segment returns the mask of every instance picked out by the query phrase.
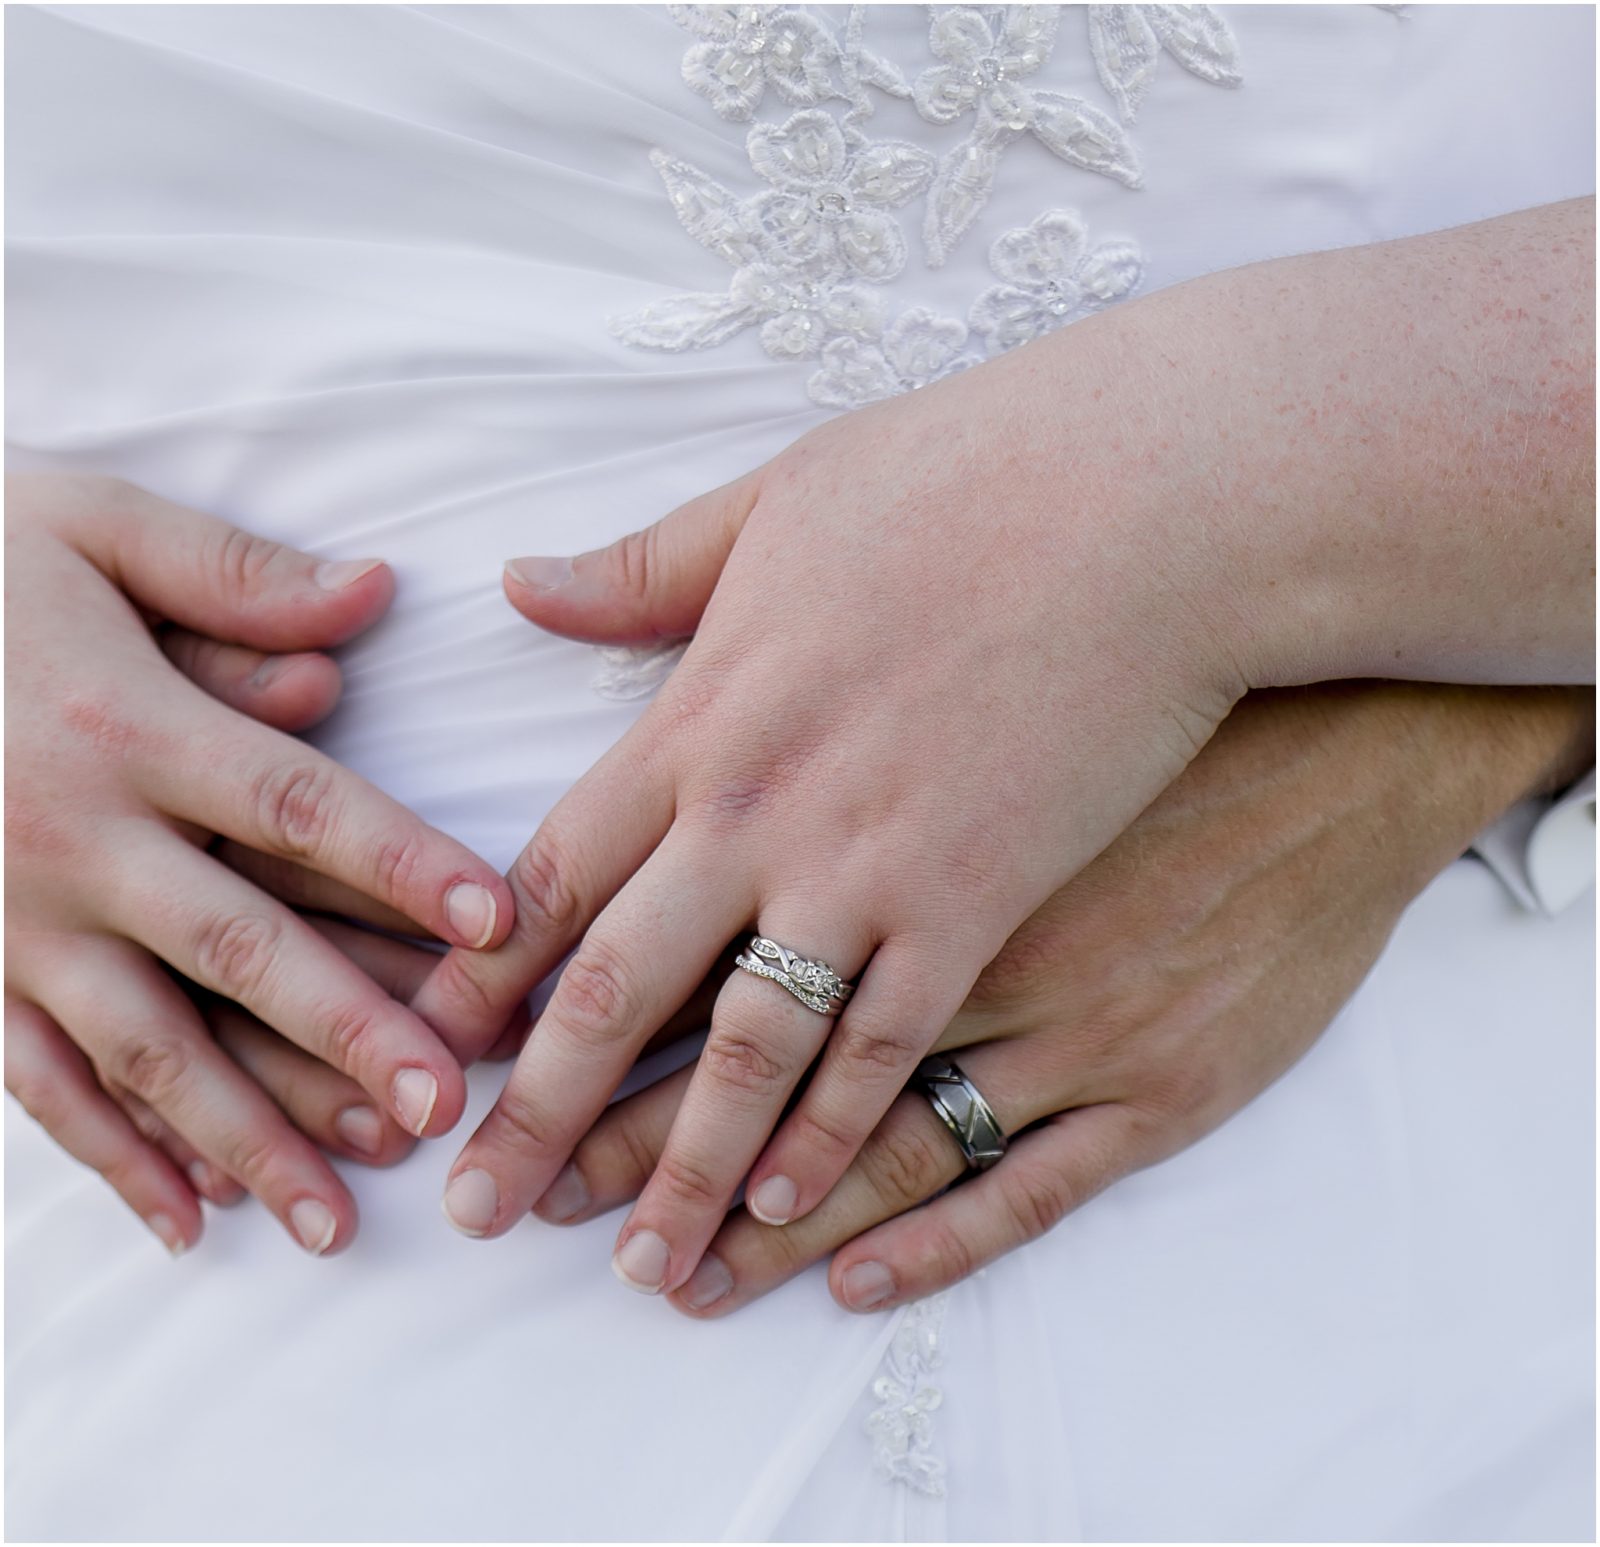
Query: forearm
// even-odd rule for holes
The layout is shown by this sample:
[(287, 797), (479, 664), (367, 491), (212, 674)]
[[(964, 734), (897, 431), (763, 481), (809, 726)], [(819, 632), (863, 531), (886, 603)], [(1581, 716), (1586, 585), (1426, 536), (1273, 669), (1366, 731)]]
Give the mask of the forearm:
[(1205, 550), (1201, 574), (1248, 686), (1359, 676), (1500, 683), (1591, 681), (1593, 653), (1594, 204), (1591, 198), (1533, 210), (1427, 236), (1262, 263), (1174, 287), (1058, 335), (1077, 398), (1086, 377), (1118, 384), (1096, 444), (1117, 448), (1090, 473), (1104, 499), (1133, 484), (1136, 520), (1150, 519)]

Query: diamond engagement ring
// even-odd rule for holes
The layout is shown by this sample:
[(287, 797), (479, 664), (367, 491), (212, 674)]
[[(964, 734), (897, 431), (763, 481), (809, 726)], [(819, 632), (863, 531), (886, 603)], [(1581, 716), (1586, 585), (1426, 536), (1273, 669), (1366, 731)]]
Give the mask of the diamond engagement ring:
[(970, 1171), (981, 1172), (998, 1162), (1004, 1154), (1007, 1141), (999, 1121), (988, 1102), (954, 1062), (940, 1055), (931, 1055), (921, 1062), (911, 1082), (929, 1101), (960, 1147)]
[(809, 960), (765, 937), (756, 936), (751, 940), (748, 950), (736, 957), (736, 965), (749, 973), (775, 982), (816, 1013), (828, 1016), (838, 1016), (854, 990), (853, 985), (843, 980), (825, 962)]

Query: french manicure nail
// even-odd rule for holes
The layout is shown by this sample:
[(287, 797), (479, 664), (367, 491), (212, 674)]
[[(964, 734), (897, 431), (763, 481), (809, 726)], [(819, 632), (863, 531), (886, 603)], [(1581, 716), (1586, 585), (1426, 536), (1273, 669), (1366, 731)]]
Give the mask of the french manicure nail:
[(797, 1186), (788, 1176), (776, 1175), (762, 1181), (747, 1200), (749, 1210), (760, 1222), (774, 1226), (783, 1226), (792, 1217), (797, 1201)]
[(336, 1220), (331, 1210), (322, 1201), (312, 1198), (302, 1198), (290, 1208), (290, 1224), (301, 1245), (314, 1256), (322, 1256), (333, 1242), (337, 1227)]
[(173, 1258), (181, 1257), (188, 1248), (188, 1244), (174, 1219), (164, 1212), (158, 1212), (149, 1216), (146, 1222), (148, 1226), (161, 1240)]
[(572, 578), (574, 572), (571, 557), (525, 557), (508, 561), (504, 567), (514, 582), (528, 589), (539, 591), (550, 591), (560, 588)]
[(633, 1233), (617, 1249), (612, 1260), (613, 1273), (627, 1286), (641, 1293), (656, 1295), (664, 1285), (670, 1258), (670, 1251), (665, 1241), (653, 1231), (642, 1229)]
[(497, 917), (497, 907), (493, 894), (482, 886), (475, 883), (461, 883), (451, 887), (445, 897), (445, 908), (450, 924), (468, 945), (475, 949), (484, 946), (494, 933)]
[(315, 583), (321, 588), (328, 591), (336, 591), (346, 588), (381, 566), (384, 561), (380, 559), (345, 560), (318, 564), (314, 572)]
[(589, 1205), (590, 1195), (586, 1183), (574, 1164), (568, 1163), (539, 1200), (539, 1211), (548, 1221), (562, 1223), (573, 1218)]
[(438, 1083), (434, 1076), (425, 1070), (413, 1067), (402, 1069), (396, 1076), (393, 1083), (393, 1100), (403, 1125), (414, 1136), (422, 1136), (431, 1117), (438, 1095)]
[(891, 1298), (895, 1291), (895, 1281), (892, 1273), (884, 1264), (874, 1261), (865, 1261), (851, 1266), (843, 1275), (841, 1285), (842, 1293), (848, 1307), (853, 1310), (864, 1311), (875, 1309)]
[(334, 1120), (334, 1128), (344, 1143), (357, 1152), (370, 1157), (378, 1156), (383, 1146), (383, 1124), (380, 1116), (373, 1108), (363, 1105), (352, 1105), (339, 1112)]
[(480, 1169), (469, 1169), (456, 1176), (448, 1183), (442, 1199), (441, 1207), (448, 1222), (461, 1233), (473, 1237), (482, 1237), (493, 1224), (499, 1201), (496, 1183), (490, 1174)]
[(726, 1297), (734, 1287), (733, 1275), (724, 1262), (714, 1254), (706, 1253), (681, 1292), (685, 1302), (691, 1309), (704, 1310)]

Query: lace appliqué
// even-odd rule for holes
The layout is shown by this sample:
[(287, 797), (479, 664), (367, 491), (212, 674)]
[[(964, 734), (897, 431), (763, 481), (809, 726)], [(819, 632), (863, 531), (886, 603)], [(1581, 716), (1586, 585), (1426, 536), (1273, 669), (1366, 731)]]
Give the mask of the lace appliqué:
[(1028, 133), (1062, 160), (1137, 188), (1141, 172), (1132, 142), (1113, 118), (1083, 99), (1023, 84), (1048, 62), (1055, 43), (1061, 7), (1048, 5), (1007, 6), (997, 30), (977, 8), (960, 7), (938, 13), (931, 24), (930, 48), (943, 63), (924, 70), (913, 84), (913, 101), (922, 117), (934, 124), (950, 124), (972, 112), (975, 122), (968, 137), (942, 157), (929, 196), (923, 232), (929, 266), (939, 266), (976, 219), (991, 193), (1004, 147)]
[[(670, 5), (667, 10), (676, 22), (703, 40), (686, 51), (681, 69), (688, 87), (708, 100), (718, 115), (733, 122), (749, 121), (770, 84), (778, 96), (791, 105), (808, 106), (833, 98), (847, 98), (840, 45), (831, 31), (800, 8), (763, 5), (726, 6)], [(889, 62), (863, 50), (856, 64), (857, 78), (899, 98), (911, 95), (903, 75)]]
[(887, 1480), (899, 1482), (931, 1497), (944, 1497), (946, 1464), (932, 1452), (933, 1414), (942, 1403), (942, 1391), (934, 1377), (942, 1361), (940, 1335), (950, 1290), (908, 1306), (894, 1335), (872, 1389), (877, 1405), (866, 1422), (873, 1444), (875, 1469)]
[(1212, 7), (1158, 4), (1091, 5), (1087, 8), (1091, 49), (1102, 84), (1111, 95), (1123, 120), (1131, 123), (1154, 77), (1163, 48), (1188, 72), (1213, 84), (1235, 88), (1241, 83), (1236, 44), (1226, 24)]

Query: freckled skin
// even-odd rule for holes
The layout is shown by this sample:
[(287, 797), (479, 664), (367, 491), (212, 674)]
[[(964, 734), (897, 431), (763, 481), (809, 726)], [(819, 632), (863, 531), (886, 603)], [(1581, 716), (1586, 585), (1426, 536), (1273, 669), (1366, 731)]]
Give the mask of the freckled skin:
[[(931, 387), (831, 420), (752, 473), (603, 552), (575, 558), (570, 586), (511, 595), (530, 619), (557, 632), (622, 643), (661, 637), (654, 588), (695, 639), (673, 679), (617, 749), (557, 807), (531, 846), (583, 881), (625, 849), (561, 922), (499, 953), (448, 958), (438, 976), (474, 989), (430, 1001), (430, 1015), (469, 1036), (579, 944), (577, 981), (634, 985), (626, 1013), (601, 1017), (558, 987), (503, 1099), (454, 1166), (493, 1171), (500, 1201), (494, 1232), (510, 1227), (550, 1184), (648, 1036), (691, 988), (699, 970), (749, 918), (775, 938), (823, 912), (835, 934), (810, 946), (849, 975), (872, 963), (795, 1112), (750, 1175), (794, 1180), (803, 1211), (823, 1197), (967, 988), (1023, 919), (1114, 840), (1183, 771), (1246, 690), (1358, 676), (1518, 683), (1582, 681), (1593, 660), (1587, 521), (1592, 497), (1593, 201), (1588, 199), (1414, 239), (1255, 264), (1124, 303)], [(664, 1287), (683, 1284), (822, 1033), (810, 1023), (784, 1041), (740, 982), (712, 1036), (673, 1139), (622, 1236), (648, 1230), (670, 1249)], [(797, 1036), (814, 1041), (757, 1095), (750, 1075)], [(640, 816), (620, 840), (611, 785), (626, 786)], [(1558, 390), (1535, 382), (1551, 357), (1570, 363)], [(1538, 289), (1555, 297), (1530, 315), (1515, 302)], [(698, 705), (692, 738), (679, 733), (686, 697)]]

